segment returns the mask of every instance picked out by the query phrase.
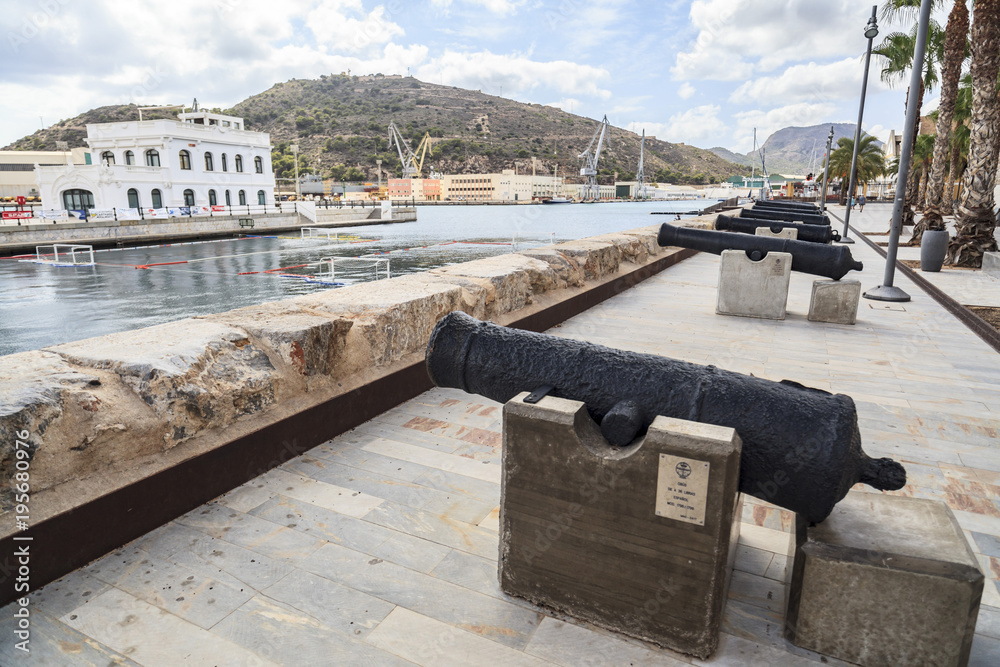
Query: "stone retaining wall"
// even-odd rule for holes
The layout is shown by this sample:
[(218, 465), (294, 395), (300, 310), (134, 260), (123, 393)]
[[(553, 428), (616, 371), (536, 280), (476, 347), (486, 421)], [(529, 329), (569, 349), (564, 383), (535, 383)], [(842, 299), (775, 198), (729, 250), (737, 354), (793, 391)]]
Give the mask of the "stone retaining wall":
[[(421, 360), (430, 332), (439, 318), (456, 309), (504, 324), (577, 297), (678, 250), (657, 247), (655, 225), (486, 259), (211, 315), (0, 357), (0, 501), (0, 516), (11, 513), (16, 455), (17, 432), (28, 431), (33, 523), (44, 520), (349, 392)], [(711, 217), (685, 220), (686, 225), (711, 227)], [(14, 520), (2, 520), (0, 537), (14, 532)]]

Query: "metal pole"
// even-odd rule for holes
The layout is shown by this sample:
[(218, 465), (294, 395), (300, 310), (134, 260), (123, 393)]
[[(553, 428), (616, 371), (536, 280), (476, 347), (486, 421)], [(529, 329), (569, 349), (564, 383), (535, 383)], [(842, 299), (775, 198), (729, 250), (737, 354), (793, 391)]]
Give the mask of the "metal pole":
[(834, 135), (834, 126), (831, 125), (830, 132), (827, 143), (826, 154), (826, 160), (821, 197), (821, 201), (820, 210), (821, 214), (825, 214), (825, 204), (826, 200), (829, 171), (830, 158), (832, 149), (832, 142)]
[(918, 123), (916, 97), (919, 93), (922, 74), (932, 0), (922, 0), (907, 103), (907, 111), (901, 150), (889, 243), (883, 284), (864, 293), (864, 297), (873, 300), (901, 302), (910, 300), (910, 296), (901, 289), (893, 286), (894, 275), (906, 192), (906, 183), (911, 159), (914, 134)]
[[(847, 205), (847, 210), (845, 214), (844, 228), (840, 242), (846, 244), (855, 243), (849, 236), (849, 225), (856, 184), (856, 175), (857, 161), (862, 131), (862, 124), (868, 79), (873, 39), (877, 35), (877, 31), (868, 39), (861, 95), (853, 149), (851, 168), (849, 178), (849, 185)], [(868, 25), (874, 25), (877, 14), (877, 5), (872, 8), (872, 15)]]

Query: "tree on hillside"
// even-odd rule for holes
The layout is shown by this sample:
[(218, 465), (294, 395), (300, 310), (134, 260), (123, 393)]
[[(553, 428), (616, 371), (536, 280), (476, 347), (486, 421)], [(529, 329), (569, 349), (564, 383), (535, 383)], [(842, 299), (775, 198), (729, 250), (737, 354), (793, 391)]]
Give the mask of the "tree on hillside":
[[(884, 155), (875, 136), (866, 133), (862, 133), (858, 154), (857, 165), (855, 176), (856, 187), (864, 185), (881, 175), (884, 171), (885, 163)], [(837, 143), (837, 147), (831, 152), (829, 178), (841, 178), (841, 204), (845, 203), (850, 195), (847, 191), (849, 187), (851, 162), (853, 157), (854, 141), (852, 137), (841, 137)]]
[(1000, 0), (975, 0), (971, 35), (972, 115), (970, 122), (970, 148), (968, 162), (962, 184), (962, 190), (956, 212), (956, 234), (949, 244), (947, 261), (952, 264), (971, 267), (981, 267), (983, 253), (997, 250), (997, 242), (994, 235), (996, 227), (993, 191), (996, 182), (1000, 133), (1000, 103), (997, 92), (997, 80), (1000, 73)]
[(943, 230), (945, 210), (944, 199), (946, 162), (951, 151), (952, 125), (954, 120), (962, 69), (967, 53), (969, 22), (969, 13), (964, 0), (956, 0), (946, 24), (943, 48), (943, 60), (941, 68), (941, 95), (938, 109), (937, 128), (926, 192), (926, 203), (922, 219), (915, 226), (909, 243), (914, 244), (919, 243), (925, 230)]
[[(914, 21), (912, 29), (908, 32), (892, 32), (873, 51), (882, 64), (881, 78), (887, 85), (893, 86), (907, 79), (912, 66), (917, 37), (918, 24)], [(932, 20), (929, 26), (920, 88), (916, 91), (907, 90), (907, 105), (916, 103), (918, 119), (925, 91), (933, 87), (938, 81), (937, 65), (942, 59), (943, 41), (944, 34), (939, 25)], [(903, 210), (902, 226), (913, 225), (914, 217), (913, 207), (916, 202), (917, 190), (916, 171), (911, 169), (907, 181), (906, 201)], [(920, 5), (919, 0), (891, 0), (885, 5), (897, 12)], [(885, 6), (882, 15), (887, 15)], [(913, 139), (915, 147), (916, 134)]]

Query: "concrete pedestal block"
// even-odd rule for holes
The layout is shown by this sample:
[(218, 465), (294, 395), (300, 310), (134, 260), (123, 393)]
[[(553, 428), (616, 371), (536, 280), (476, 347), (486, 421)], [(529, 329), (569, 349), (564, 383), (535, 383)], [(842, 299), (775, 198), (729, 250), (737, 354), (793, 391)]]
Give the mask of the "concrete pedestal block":
[(785, 318), (792, 260), (790, 253), (771, 252), (759, 261), (751, 260), (743, 250), (724, 250), (721, 255), (716, 314), (720, 314), (781, 320)]
[(982, 270), (984, 273), (1000, 279), (1000, 252), (988, 252), (983, 255)]
[(864, 666), (927, 665), (967, 665), (985, 579), (957, 521), (944, 502), (851, 491), (824, 523), (809, 528), (798, 518), (793, 572), (786, 618), (785, 636), (795, 645)]
[(813, 284), (808, 317), (809, 321), (854, 325), (856, 321), (861, 292), (861, 281), (847, 280), (836, 281), (832, 280), (815, 280)]
[(581, 402), (547, 396), (535, 405), (524, 403), (525, 392), (504, 405), (503, 456), (499, 576), (502, 591), (594, 624), (700, 657), (711, 655), (717, 644), (738, 535), (742, 505), (738, 491), (741, 441), (733, 429), (657, 416), (645, 435), (624, 448), (611, 448)]
[(797, 240), (798, 229), (792, 228), (782, 228), (777, 232), (773, 232), (769, 227), (757, 227), (754, 235), (760, 236), (780, 238), (784, 238), (793, 240)]

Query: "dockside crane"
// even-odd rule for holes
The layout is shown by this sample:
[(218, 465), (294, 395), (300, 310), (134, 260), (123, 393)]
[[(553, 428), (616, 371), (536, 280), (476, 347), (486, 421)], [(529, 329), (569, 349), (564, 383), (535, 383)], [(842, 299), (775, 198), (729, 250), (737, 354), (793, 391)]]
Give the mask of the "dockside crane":
[(389, 134), (389, 143), (390, 149), (395, 144), (402, 166), (404, 178), (420, 178), (422, 173), (422, 166), (428, 152), (432, 152), (432, 142), (429, 132), (424, 135), (415, 152), (411, 150), (392, 121), (388, 126)]
[(580, 170), (580, 175), (586, 179), (582, 196), (584, 200), (591, 199), (600, 200), (600, 191), (596, 180), (597, 168), (605, 137), (610, 127), (606, 114), (586, 150), (577, 156), (584, 161), (584, 165)]
[(636, 178), (637, 181), (636, 186), (635, 198), (640, 199), (644, 199), (648, 198), (644, 174), (644, 144), (645, 138), (644, 129), (643, 129), (640, 147), (640, 154)]

